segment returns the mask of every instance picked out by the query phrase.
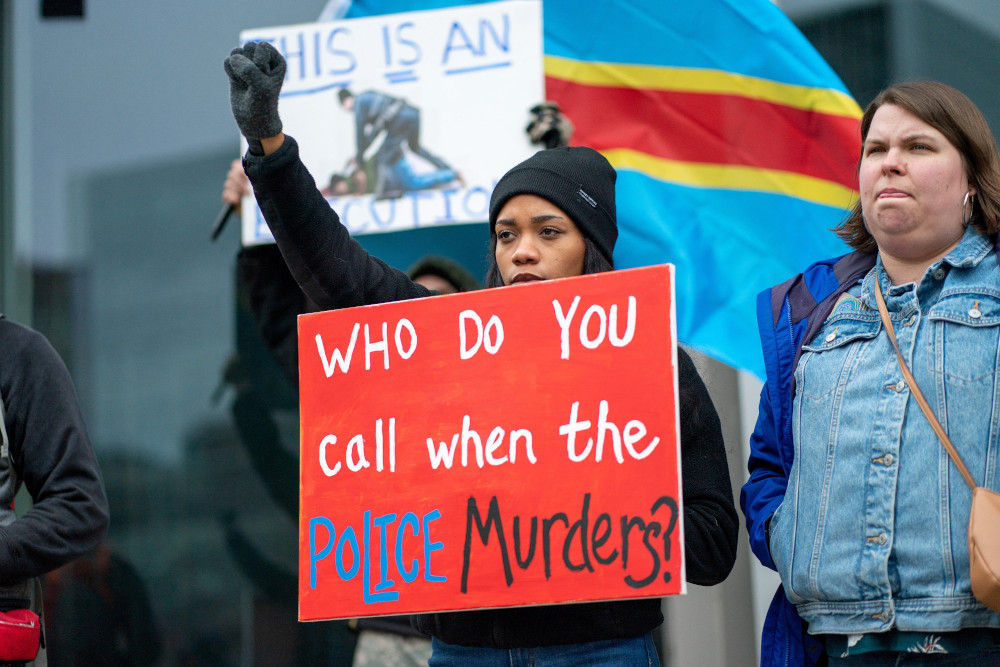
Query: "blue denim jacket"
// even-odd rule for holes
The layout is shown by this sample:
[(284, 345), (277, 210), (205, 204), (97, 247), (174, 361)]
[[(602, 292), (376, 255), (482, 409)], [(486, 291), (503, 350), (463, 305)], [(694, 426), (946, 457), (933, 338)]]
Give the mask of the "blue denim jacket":
[(770, 523), (770, 553), (787, 594), (813, 633), (855, 634), (890, 630), (952, 631), (965, 627), (1000, 627), (1000, 616), (980, 605), (971, 594), (968, 574), (967, 529), (971, 492), (951, 462), (903, 380), (892, 346), (884, 332), (873, 296), (874, 280), (880, 280), (901, 349), (922, 391), (978, 483), (995, 490), (1000, 486), (1000, 275), (992, 241), (970, 230), (949, 256), (929, 268), (919, 283), (891, 287), (880, 262), (842, 296), (816, 335), (806, 342), (795, 370), (796, 391), (792, 407), (793, 460), (784, 497)]

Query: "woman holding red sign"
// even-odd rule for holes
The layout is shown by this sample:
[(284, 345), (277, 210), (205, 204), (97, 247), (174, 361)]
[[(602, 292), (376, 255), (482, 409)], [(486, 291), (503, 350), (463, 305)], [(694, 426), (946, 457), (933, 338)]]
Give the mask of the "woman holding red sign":
[[(224, 64), (230, 79), (232, 109), (239, 128), (251, 146), (243, 163), (264, 216), (291, 271), (304, 292), (324, 310), (431, 296), (435, 294), (366, 252), (349, 234), (323, 197), (299, 158), (296, 141), (284, 135), (276, 106), (285, 71), (284, 58), (267, 43), (249, 43), (233, 51)], [(492, 262), (485, 282), (491, 287), (614, 270), (612, 253), (617, 237), (614, 169), (599, 153), (583, 146), (544, 150), (508, 171), (494, 189), (490, 205)], [(659, 598), (430, 614), (413, 617), (416, 628), (434, 638), (431, 665), (659, 665), (651, 634), (663, 621)], [(689, 356), (678, 348), (685, 550), (688, 582), (709, 586), (724, 581), (735, 561), (738, 524), (719, 419), (711, 399)]]

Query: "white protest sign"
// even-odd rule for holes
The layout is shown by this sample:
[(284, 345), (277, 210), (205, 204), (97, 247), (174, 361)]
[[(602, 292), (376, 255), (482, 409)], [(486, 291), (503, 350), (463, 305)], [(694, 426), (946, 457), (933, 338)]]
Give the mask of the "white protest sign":
[[(544, 99), (541, 3), (537, 0), (507, 0), (500, 2), (329, 22), (247, 30), (240, 34), (241, 41), (269, 41), (285, 56), (288, 67), (278, 107), (286, 133), (297, 139), (302, 160), (351, 234), (398, 231), (422, 226), (485, 222), (492, 187), (507, 169), (535, 152), (524, 131), (530, 108)], [(252, 197), (243, 204), (243, 241), (246, 246), (274, 241)]]

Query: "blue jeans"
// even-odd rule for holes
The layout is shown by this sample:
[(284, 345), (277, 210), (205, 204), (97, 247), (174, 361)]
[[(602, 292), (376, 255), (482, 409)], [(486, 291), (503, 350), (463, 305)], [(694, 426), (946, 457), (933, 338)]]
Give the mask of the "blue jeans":
[(846, 667), (956, 667), (968, 665), (974, 665), (978, 667), (984, 667), (1000, 665), (1000, 645), (987, 649), (970, 653), (948, 654), (926, 654), (895, 652), (882, 652), (864, 653), (844, 658), (829, 657), (829, 667), (841, 666)]
[(432, 642), (432, 654), (428, 667), (641, 667), (658, 667), (659, 663), (651, 633), (639, 637), (630, 639), (608, 640), (584, 643), (508, 650), (450, 645), (435, 638)]

